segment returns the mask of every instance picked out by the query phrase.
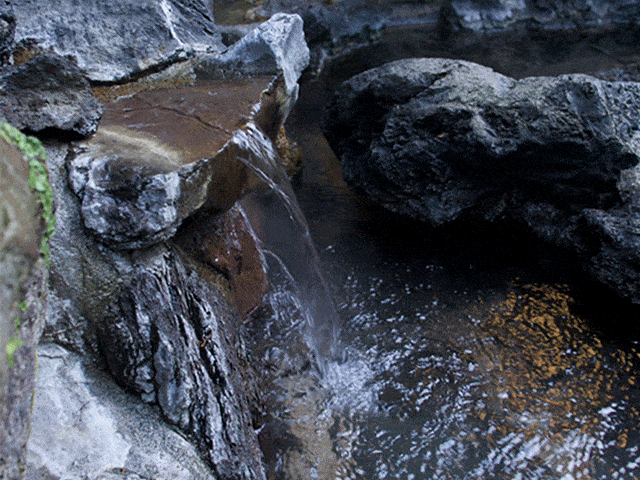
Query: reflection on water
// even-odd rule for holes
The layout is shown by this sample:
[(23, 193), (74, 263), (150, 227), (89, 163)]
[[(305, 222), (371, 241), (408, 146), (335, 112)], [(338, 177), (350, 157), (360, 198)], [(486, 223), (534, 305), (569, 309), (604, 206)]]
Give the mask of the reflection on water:
[(368, 431), (356, 439), (355, 448), (362, 473), (343, 478), (635, 478), (639, 465), (637, 365), (640, 357), (636, 348), (624, 350), (605, 345), (582, 320), (570, 312), (570, 299), (565, 286), (530, 284), (509, 286), (502, 300), (495, 293), (475, 300), (463, 308), (450, 306), (440, 311), (420, 312), (392, 321), (396, 348), (389, 346), (378, 326), (358, 320), (371, 344), (368, 350), (374, 363), (384, 367), (376, 374), (383, 388), (378, 406), (383, 415), (359, 419), (368, 425)]
[[(572, 313), (570, 290), (566, 285), (513, 282), (500, 291), (434, 292), (415, 282), (448, 274), (432, 265), (418, 276), (412, 270), (402, 289), (397, 289), (398, 278), (367, 277), (353, 271), (347, 276), (341, 309), (345, 319), (344, 338), (350, 358), (343, 364), (332, 364), (322, 379), (308, 363), (293, 359), (295, 328), (279, 334), (270, 322), (270, 339), (279, 351), (278, 368), (286, 367), (275, 376), (268, 403), (272, 409), (265, 442), (271, 447), (272, 478), (365, 479), (392, 478), (422, 479), (553, 478), (565, 479), (630, 478), (640, 477), (640, 454), (638, 370), (640, 352), (634, 344), (619, 348), (602, 340), (585, 321)], [(295, 317), (295, 309), (282, 309)], [(280, 315), (279, 322), (291, 320)]]

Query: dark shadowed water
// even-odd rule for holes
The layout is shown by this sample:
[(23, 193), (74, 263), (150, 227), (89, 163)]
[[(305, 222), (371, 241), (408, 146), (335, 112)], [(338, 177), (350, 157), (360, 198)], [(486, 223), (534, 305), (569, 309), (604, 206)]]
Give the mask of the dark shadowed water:
[[(336, 301), (341, 324), (340, 338), (346, 361), (317, 366), (302, 332), (306, 321), (286, 270), (287, 258), (269, 262), (273, 283), (271, 305), (250, 326), (252, 354), (266, 362), (264, 374), (268, 415), (259, 435), (269, 464), (270, 479), (632, 479), (640, 477), (640, 341), (638, 310), (622, 305), (583, 280), (564, 254), (522, 237), (514, 230), (486, 231), (481, 228), (435, 232), (424, 225), (390, 214), (350, 191), (342, 181), (338, 163), (317, 128), (325, 98), (321, 84), (307, 84), (288, 130), (304, 150), (305, 166), (293, 186), (309, 225), (327, 280)], [(570, 47), (602, 57), (604, 64), (589, 63), (590, 70), (619, 68), (610, 48), (588, 43)], [(584, 69), (584, 54), (573, 63), (548, 47), (560, 60), (565, 71)], [(537, 53), (526, 68), (531, 72), (547, 47), (528, 47)], [(493, 57), (479, 51), (465, 58), (491, 64)], [(551, 61), (537, 64), (545, 74), (561, 66)], [(412, 39), (401, 50), (421, 51)], [(385, 48), (398, 52), (399, 36)], [(516, 54), (515, 69), (522, 67), (524, 59)]]

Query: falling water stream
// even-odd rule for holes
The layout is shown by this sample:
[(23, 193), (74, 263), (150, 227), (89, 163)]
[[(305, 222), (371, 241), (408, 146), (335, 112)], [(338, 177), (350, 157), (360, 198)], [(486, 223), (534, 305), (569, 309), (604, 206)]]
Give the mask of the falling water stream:
[[(390, 214), (349, 190), (341, 179), (338, 162), (319, 131), (318, 122), (325, 99), (322, 83), (303, 85), (301, 100), (289, 123), (289, 131), (306, 154), (304, 168), (293, 184), (306, 221), (294, 208), (295, 196), (278, 180), (273, 189), (249, 198), (245, 205), (265, 249), (271, 280), (268, 305), (249, 322), (250, 354), (262, 362), (267, 415), (259, 433), (271, 479), (631, 479), (640, 477), (640, 340), (637, 309), (625, 307), (588, 284), (563, 255), (510, 229), (435, 231), (426, 226)], [(308, 312), (319, 312), (336, 302), (342, 360), (328, 359), (321, 368), (308, 334)], [(311, 297), (329, 290), (334, 298), (318, 310)], [(320, 255), (312, 253), (307, 223)], [(320, 261), (325, 271), (317, 277), (316, 260)], [(551, 70), (559, 64), (546, 62), (541, 68)]]

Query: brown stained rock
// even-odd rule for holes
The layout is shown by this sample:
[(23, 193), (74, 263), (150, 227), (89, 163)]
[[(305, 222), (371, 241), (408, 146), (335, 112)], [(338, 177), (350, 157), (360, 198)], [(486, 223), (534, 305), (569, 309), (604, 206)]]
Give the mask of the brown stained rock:
[(292, 177), (301, 169), (303, 160), (303, 152), (299, 145), (288, 136), (284, 126), (282, 126), (276, 139), (275, 146), (278, 153), (284, 164), (287, 173), (289, 177)]
[(253, 116), (252, 108), (260, 101), (261, 93), (268, 88), (274, 78), (222, 80), (213, 81), (197, 86), (184, 87), (173, 90), (161, 90), (142, 92), (130, 97), (126, 97), (105, 106), (105, 112), (99, 127), (121, 127), (150, 136), (180, 152), (180, 163), (185, 164), (213, 156), (229, 141), (234, 131), (248, 122)]
[(11, 250), (19, 252), (32, 261), (38, 259), (40, 244), (40, 231), (42, 227), (42, 222), (34, 195), (28, 184), (29, 168), (27, 161), (17, 147), (7, 142), (0, 136), (0, 216), (1, 220), (0, 237), (0, 249), (4, 251)]
[(258, 248), (250, 227), (242, 211), (237, 205), (220, 216), (197, 215), (185, 222), (175, 238), (177, 244), (191, 255), (190, 257), (207, 268), (211, 269), (215, 275), (222, 276), (230, 291), (231, 301), (243, 318), (260, 304), (268, 286), (268, 282), (261, 254)]
[(70, 179), (73, 190), (82, 200), (82, 210), (85, 226), (106, 243), (117, 249), (141, 248), (170, 238), (184, 219), (203, 208), (217, 214), (226, 211), (246, 192), (262, 181), (251, 174), (247, 164), (258, 165), (267, 160), (272, 163), (277, 156), (271, 142), (276, 139), (289, 107), (283, 78), (263, 78), (218, 80), (173, 90), (145, 91), (107, 105), (97, 134), (79, 146), (70, 162)]

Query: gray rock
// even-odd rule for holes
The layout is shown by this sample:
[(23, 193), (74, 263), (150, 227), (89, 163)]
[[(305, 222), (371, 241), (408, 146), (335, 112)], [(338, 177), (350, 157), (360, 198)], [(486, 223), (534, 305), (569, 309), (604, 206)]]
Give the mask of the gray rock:
[(619, 200), (616, 185), (621, 171), (638, 163), (638, 112), (633, 106), (640, 102), (640, 88), (634, 83), (608, 83), (583, 75), (530, 78), (516, 81), (479, 65), (467, 62), (436, 59), (414, 59), (395, 62), (356, 76), (341, 86), (327, 115), (326, 135), (341, 160), (346, 180), (391, 209), (437, 224), (449, 222), (465, 215), (497, 215), (495, 209), (513, 197), (560, 206), (564, 210), (607, 207)]
[(320, 73), (327, 59), (344, 54), (364, 45), (370, 44), (378, 38), (379, 31), (384, 25), (393, 23), (389, 16), (393, 13), (389, 8), (381, 6), (379, 2), (375, 4), (362, 0), (344, 0), (337, 2), (327, 2), (316, 0), (268, 0), (256, 8), (252, 13), (259, 18), (268, 18), (280, 12), (284, 12), (299, 15), (304, 23), (304, 30), (306, 39), (311, 48), (310, 70), (315, 74)]
[(346, 181), (391, 210), (438, 225), (459, 221), (519, 222), (545, 240), (567, 248), (581, 256), (584, 268), (623, 296), (640, 303), (638, 244), (635, 221), (640, 187), (635, 168), (640, 158), (640, 86), (636, 83), (606, 82), (584, 75), (526, 78), (518, 82), (484, 67), (467, 62), (436, 59), (412, 59), (392, 63), (353, 77), (339, 88), (326, 117), (325, 134), (340, 159)]
[(95, 132), (99, 120), (102, 114), (102, 108), (93, 95), (87, 79), (74, 62), (55, 55), (41, 55), (18, 67), (8, 67), (0, 75), (0, 113), (4, 118), (18, 129), (39, 132), (54, 130), (81, 136), (87, 136)]
[(110, 377), (89, 364), (80, 356), (54, 344), (43, 344), (38, 349), (39, 365), (33, 409), (33, 425), (27, 448), (25, 479), (33, 480), (73, 478), (107, 479), (116, 478), (139, 479), (166, 478), (203, 480), (216, 478), (193, 445), (163, 422), (157, 408), (141, 403), (138, 398), (121, 390)]
[[(44, 338), (83, 354), (84, 359), (103, 365), (121, 386), (136, 394), (141, 401), (157, 405), (164, 420), (187, 436), (218, 478), (259, 479), (264, 477), (251, 412), (256, 406), (254, 385), (251, 380), (251, 367), (246, 364), (235, 324), (237, 314), (228, 303), (229, 291), (223, 278), (215, 270), (173, 247), (161, 244), (153, 248), (120, 252), (108, 248), (87, 231), (82, 220), (78, 198), (69, 189), (66, 166), (68, 148), (63, 145), (49, 144), (47, 150), (57, 209), (57, 223), (51, 246), (51, 287)], [(102, 469), (101, 464), (93, 465), (82, 460), (82, 469)], [(55, 462), (55, 457), (44, 463)]]
[(10, 63), (16, 25), (16, 20), (10, 0), (5, 0), (0, 3), (0, 64), (4, 65)]
[(237, 356), (238, 344), (233, 334), (236, 315), (224, 300), (222, 289), (196, 274), (176, 250), (161, 248), (135, 262), (135, 271), (111, 305), (108, 321), (98, 324), (98, 344), (106, 359), (109, 370), (121, 385), (139, 394), (144, 401), (157, 403), (165, 419), (192, 438), (211, 464), (220, 479), (247, 479), (262, 478), (261, 458), (249, 410), (249, 385), (243, 381), (240, 372), (249, 370), (249, 366)]
[(303, 22), (300, 16), (281, 13), (276, 13), (268, 20), (250, 31), (220, 56), (210, 56), (200, 60), (197, 69), (201, 77), (208, 75), (207, 70), (212, 71), (223, 70), (227, 75), (240, 76), (265, 76), (280, 73), (284, 76), (287, 94), (292, 98), (293, 102), (297, 99), (298, 81), (302, 72), (309, 64), (310, 55), (303, 30)]
[(636, 2), (602, 0), (545, 1), (537, 0), (449, 0), (442, 6), (441, 17), (441, 25), (447, 32), (466, 31), (477, 33), (493, 33), (517, 30), (546, 29), (559, 30), (592, 29), (596, 30), (616, 26), (625, 26), (636, 23), (640, 17), (640, 8)]
[(13, 6), (17, 23), (15, 35), (15, 57), (20, 58), (29, 57), (36, 53), (47, 51), (75, 58), (80, 68), (95, 82), (116, 82), (126, 80), (143, 73), (152, 71), (179, 60), (188, 58), (198, 51), (220, 52), (224, 47), (216, 30), (211, 10), (203, 0), (178, 1), (174, 0), (115, 1), (101, 0), (79, 4), (71, 0), (44, 2), (37, 0), (14, 0)]

